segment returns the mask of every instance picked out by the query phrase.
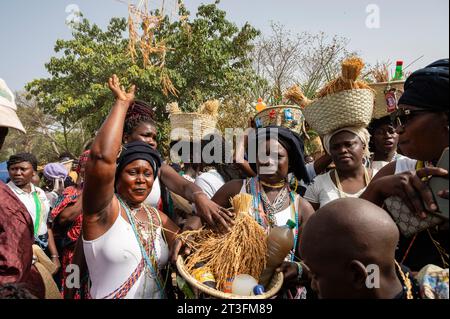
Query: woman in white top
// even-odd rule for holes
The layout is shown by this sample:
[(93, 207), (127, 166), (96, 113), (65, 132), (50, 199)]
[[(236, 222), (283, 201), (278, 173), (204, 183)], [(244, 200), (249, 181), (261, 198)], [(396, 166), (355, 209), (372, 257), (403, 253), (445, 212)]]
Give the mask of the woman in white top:
[(356, 128), (348, 127), (336, 131), (324, 137), (324, 147), (331, 156), (336, 167), (335, 169), (325, 174), (317, 176), (311, 185), (306, 190), (305, 197), (316, 210), (330, 202), (339, 198), (354, 197), (359, 197), (368, 185), (377, 171), (372, 169), (367, 169), (364, 164), (364, 159), (368, 160), (370, 154), (368, 149), (370, 137), (368, 131), (364, 128)]
[(179, 229), (166, 215), (153, 208), (143, 204), (151, 190), (161, 164), (160, 155), (147, 144), (143, 142), (134, 142), (121, 146), (122, 135), (125, 116), (134, 98), (134, 85), (128, 94), (122, 90), (117, 76), (113, 76), (109, 81), (109, 85), (117, 100), (91, 147), (90, 159), (85, 167), (85, 182), (83, 190), (83, 246), (92, 286), (90, 290), (91, 297), (97, 299), (134, 299), (165, 298), (165, 291), (161, 271), (169, 261), (169, 247), (173, 242)]
[(285, 128), (272, 126), (265, 129), (258, 129), (256, 138), (250, 137), (251, 143), (256, 143), (258, 149), (267, 151), (271, 156), (263, 159), (259, 150), (256, 156), (256, 165), (251, 163), (252, 168), (258, 175), (247, 180), (235, 180), (227, 183), (213, 196), (213, 201), (224, 207), (231, 207), (230, 198), (240, 193), (248, 193), (253, 195), (254, 203), (254, 219), (268, 231), (275, 226), (285, 226), (288, 220), (296, 222), (295, 237), (292, 252), (288, 257), (291, 263), (284, 264), (282, 268), (286, 282), (298, 280), (298, 268), (294, 261), (299, 259), (298, 243), (300, 239), (301, 231), (308, 219), (314, 211), (310, 204), (301, 198), (297, 193), (290, 189), (288, 178), (289, 173), (293, 173), (299, 180), (309, 183), (309, 177), (305, 166), (303, 154), (303, 143), (298, 135)]

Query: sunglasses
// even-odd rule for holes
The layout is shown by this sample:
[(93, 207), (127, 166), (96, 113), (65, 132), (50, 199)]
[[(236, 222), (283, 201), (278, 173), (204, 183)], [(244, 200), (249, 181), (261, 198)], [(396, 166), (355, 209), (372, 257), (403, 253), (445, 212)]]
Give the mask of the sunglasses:
[(405, 109), (399, 109), (391, 115), (391, 119), (393, 127), (397, 128), (401, 126), (405, 127), (410, 120), (418, 115), (425, 113), (433, 113), (433, 111), (428, 109), (419, 109), (415, 110)]

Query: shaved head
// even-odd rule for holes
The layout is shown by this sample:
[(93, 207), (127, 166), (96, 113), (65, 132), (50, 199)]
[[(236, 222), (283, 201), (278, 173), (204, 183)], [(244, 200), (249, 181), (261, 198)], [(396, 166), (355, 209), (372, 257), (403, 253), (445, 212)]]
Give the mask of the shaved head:
[(333, 286), (338, 285), (339, 293), (344, 293), (344, 297), (351, 297), (351, 283), (354, 279), (355, 263), (364, 268), (370, 265), (377, 265), (382, 273), (391, 273), (394, 269), (395, 251), (399, 238), (398, 228), (388, 213), (379, 207), (365, 200), (354, 198), (347, 198), (334, 201), (323, 207), (311, 216), (303, 231), (300, 251), (303, 260), (313, 273), (325, 279), (326, 283), (321, 285), (320, 293), (325, 297), (340, 298), (337, 291), (328, 290), (328, 283), (332, 281), (337, 281)]

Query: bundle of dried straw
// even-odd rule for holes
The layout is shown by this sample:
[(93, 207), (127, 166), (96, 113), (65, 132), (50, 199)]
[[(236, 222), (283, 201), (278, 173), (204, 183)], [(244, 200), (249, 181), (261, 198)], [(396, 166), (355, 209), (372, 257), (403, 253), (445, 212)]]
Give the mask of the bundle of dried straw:
[(217, 289), (223, 291), (226, 285), (227, 279), (234, 278), (240, 274), (249, 274), (258, 280), (266, 264), (267, 236), (263, 229), (249, 213), (252, 208), (252, 196), (247, 194), (239, 194), (231, 200), (236, 215), (235, 220), (235, 224), (230, 232), (225, 234), (220, 234), (216, 233), (211, 230), (204, 229), (197, 231), (185, 232), (178, 236), (195, 252), (187, 258), (186, 263), (187, 269), (191, 274), (196, 264), (201, 262), (205, 264), (205, 267), (211, 270), (215, 277), (217, 284)]

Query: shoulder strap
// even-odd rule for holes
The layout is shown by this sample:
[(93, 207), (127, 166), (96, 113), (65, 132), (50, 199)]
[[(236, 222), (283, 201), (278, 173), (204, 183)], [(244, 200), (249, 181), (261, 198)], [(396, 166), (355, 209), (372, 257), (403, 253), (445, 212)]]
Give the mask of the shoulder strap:
[(36, 214), (34, 228), (34, 235), (37, 236), (38, 234), (41, 222), (41, 215), (42, 205), (38, 195), (38, 193), (36, 189), (33, 193), (33, 196), (35, 204), (36, 210)]

